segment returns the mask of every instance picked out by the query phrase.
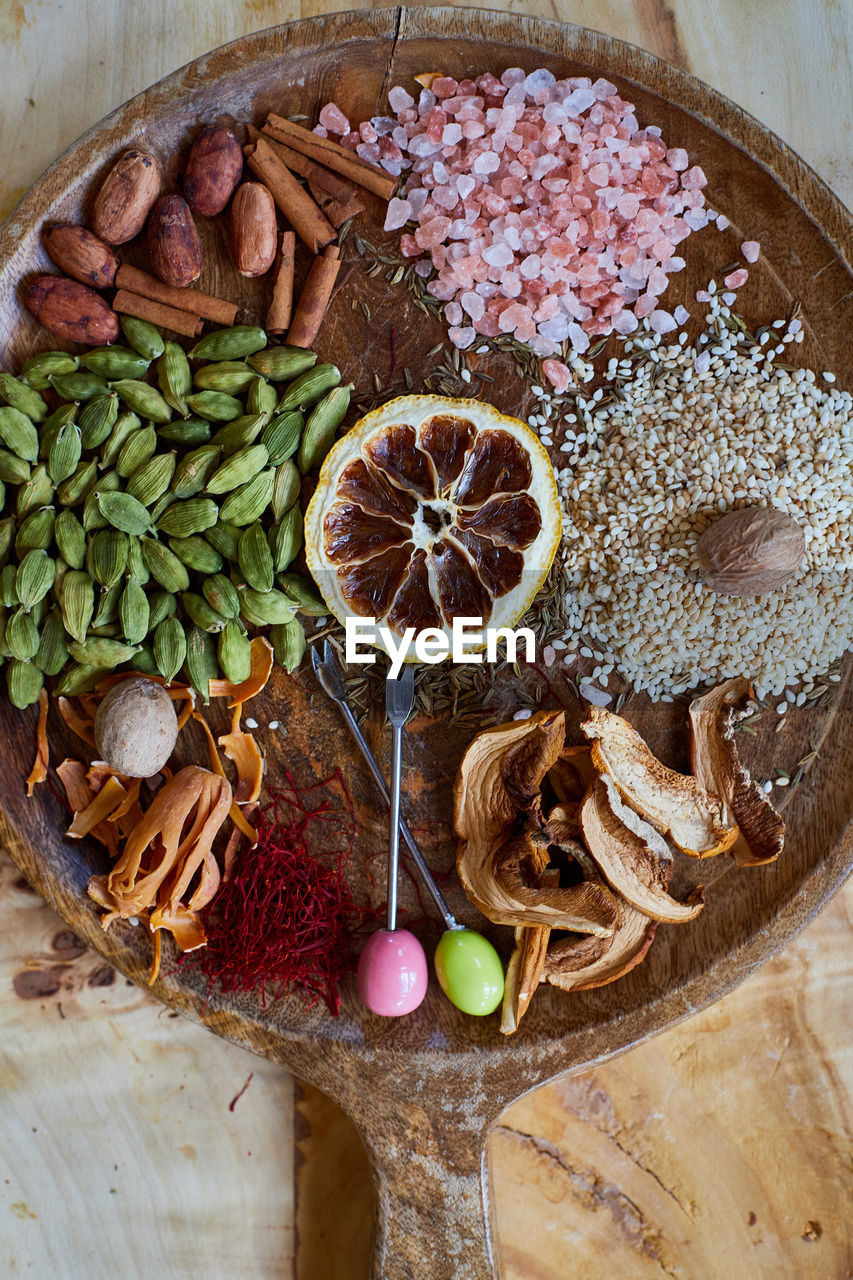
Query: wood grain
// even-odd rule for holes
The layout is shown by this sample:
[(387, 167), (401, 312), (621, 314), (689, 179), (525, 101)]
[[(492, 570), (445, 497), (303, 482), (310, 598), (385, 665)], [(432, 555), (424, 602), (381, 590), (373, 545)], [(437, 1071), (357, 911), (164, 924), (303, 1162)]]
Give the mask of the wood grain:
[[(679, 62), (683, 64), (683, 59), (679, 53), (679, 43), (680, 38), (677, 25), (667, 20), (667, 11), (663, 9), (663, 6), (657, 6), (637, 5), (635, 16), (638, 21), (648, 22), (657, 30), (659, 26), (661, 37), (673, 41), (672, 48), (665, 47), (663, 51), (668, 52), (674, 61)], [(602, 11), (599, 8), (597, 15), (596, 25), (602, 25), (601, 20), (601, 15)], [(517, 1274), (536, 1274), (532, 1271), (525, 1271), (521, 1270)], [(204, 43), (215, 43), (219, 37), (214, 37)], [(743, 102), (743, 94), (735, 92), (734, 96), (739, 97)], [(283, 16), (280, 9), (277, 9), (276, 14), (277, 17)], [(148, 79), (154, 79), (156, 73), (153, 73), (145, 78)], [(734, 19), (732, 16), (731, 29), (734, 34)], [(496, 1143), (496, 1149), (499, 1149), (500, 1137), (503, 1135), (499, 1135), (499, 1139)], [(91, 114), (90, 119), (95, 117), (99, 112), (96, 111)], [(256, 10), (265, 8), (265, 6), (255, 6)], [(93, 11), (100, 6), (89, 6)], [(563, 1254), (563, 1265), (565, 1265), (565, 1260), (567, 1255)], [(641, 1053), (648, 1051), (645, 1049), (635, 1051)], [(653, 10), (660, 10), (661, 12), (652, 13)], [(180, 15), (180, 6), (176, 7)], [(559, 1262), (560, 1256), (558, 1252), (557, 1258)], [(737, 63), (737, 56), (735, 56), (735, 63)], [(257, 1274), (264, 1274), (260, 1270)], [(512, 1261), (509, 1266), (515, 1265)], [(576, 6), (580, 9), (584, 6)], [(649, 1046), (650, 1049), (657, 1046)], [(19, 1221), (25, 1221), (22, 1217)], [(744, 1274), (752, 1274), (750, 1273), (744, 1272)], [(639, 1272), (636, 1274), (645, 1274)], [(174, 13), (175, 9), (170, 12)], [(519, 1167), (523, 1167), (520, 1163)], [(552, 1221), (549, 1217), (548, 1221)], [(554, 1274), (558, 1274), (555, 1270)], [(216, 8), (212, 5), (211, 8)]]

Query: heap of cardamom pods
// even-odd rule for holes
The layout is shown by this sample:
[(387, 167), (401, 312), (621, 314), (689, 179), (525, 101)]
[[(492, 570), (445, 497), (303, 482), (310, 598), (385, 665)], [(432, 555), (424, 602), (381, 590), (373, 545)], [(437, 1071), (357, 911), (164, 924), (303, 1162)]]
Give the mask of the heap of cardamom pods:
[[(348, 409), (350, 394), (335, 366), (317, 363), (315, 352), (287, 346), (268, 346), (265, 330), (245, 325), (205, 335), (189, 353), (146, 322), (127, 316), (121, 322), (126, 344), (91, 349), (80, 357), (56, 350), (29, 358), (18, 376), (0, 372), (0, 627), (0, 654), (12, 703), (22, 708), (37, 700), (46, 676), (55, 677), (58, 694), (74, 695), (90, 690), (103, 675), (125, 664), (170, 682), (180, 674), (207, 699), (209, 680), (220, 675), (239, 683), (250, 671), (249, 627), (269, 634), (278, 664), (292, 671), (304, 654), (306, 638), (297, 614), (321, 616), (327, 609), (309, 579), (288, 570), (303, 545), (300, 478), (322, 462)], [(53, 410), (42, 392), (61, 402)]]

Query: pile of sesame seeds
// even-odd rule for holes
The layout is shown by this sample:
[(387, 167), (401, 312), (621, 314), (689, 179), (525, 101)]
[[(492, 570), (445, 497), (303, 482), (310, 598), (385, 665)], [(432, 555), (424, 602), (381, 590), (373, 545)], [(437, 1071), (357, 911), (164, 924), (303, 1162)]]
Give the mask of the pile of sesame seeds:
[[(603, 701), (613, 672), (653, 698), (667, 701), (695, 687), (739, 675), (750, 677), (759, 698), (783, 698), (782, 707), (807, 703), (820, 677), (853, 645), (853, 397), (832, 387), (835, 378), (775, 361), (804, 337), (800, 320), (778, 321), (753, 337), (732, 312), (733, 292), (718, 293), (714, 281), (697, 296), (707, 306), (706, 331), (692, 344), (685, 332), (666, 336), (648, 331), (633, 335), (606, 368), (611, 389), (576, 394), (573, 412), (537, 386), (538, 411), (529, 420), (547, 445), (556, 445), (566, 460), (556, 471), (563, 504), (562, 576), (567, 627), (558, 658), (570, 667), (580, 658)], [(772, 505), (792, 515), (805, 528), (805, 563), (784, 589), (754, 598), (722, 597), (703, 584), (694, 563), (694, 548), (704, 529), (726, 510), (753, 505)], [(576, 357), (571, 363), (581, 389), (592, 379), (592, 366)]]

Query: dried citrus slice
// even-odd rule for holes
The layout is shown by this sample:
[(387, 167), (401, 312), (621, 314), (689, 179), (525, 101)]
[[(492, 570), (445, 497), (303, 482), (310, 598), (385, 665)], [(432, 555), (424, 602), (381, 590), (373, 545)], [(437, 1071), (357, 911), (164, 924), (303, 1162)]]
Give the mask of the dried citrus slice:
[(481, 618), (488, 627), (512, 626), (527, 609), (546, 576), (561, 538), (561, 513), (553, 469), (546, 450), (526, 425), (479, 401), (431, 396), (408, 396), (394, 400), (358, 421), (336, 444), (324, 462), (304, 519), (307, 564), (332, 613), (342, 622), (348, 615), (371, 617), (401, 635), (407, 627), (439, 629), (449, 635), (454, 618)]

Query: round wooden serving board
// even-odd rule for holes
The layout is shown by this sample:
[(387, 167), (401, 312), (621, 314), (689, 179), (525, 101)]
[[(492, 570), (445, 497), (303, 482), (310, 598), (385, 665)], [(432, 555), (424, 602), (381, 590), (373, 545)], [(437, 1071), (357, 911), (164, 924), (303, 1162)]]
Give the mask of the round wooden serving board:
[[(544, 987), (514, 1038), (500, 1037), (497, 1018), (474, 1020), (454, 1010), (433, 984), (424, 1006), (406, 1020), (382, 1020), (367, 1014), (348, 983), (339, 1019), (294, 997), (263, 1006), (259, 998), (210, 995), (199, 970), (166, 962), (155, 994), (216, 1032), (285, 1065), (332, 1095), (358, 1123), (371, 1157), (376, 1189), (375, 1276), (481, 1278), (494, 1274), (483, 1151), (487, 1131), (510, 1100), (557, 1074), (588, 1067), (630, 1047), (724, 994), (788, 941), (840, 885), (853, 862), (853, 702), (848, 661), (842, 683), (829, 685), (828, 706), (792, 713), (778, 735), (772, 709), (742, 748), (760, 777), (770, 777), (819, 745), (816, 763), (787, 803), (788, 841), (779, 864), (740, 872), (725, 857), (700, 867), (709, 891), (706, 909), (690, 926), (662, 927), (646, 961), (613, 986), (568, 996)], [(742, 238), (760, 239), (763, 253), (740, 303), (752, 327), (784, 315), (798, 298), (807, 332), (802, 361), (851, 385), (853, 292), (850, 215), (808, 167), (773, 135), (712, 89), (631, 46), (584, 29), (477, 10), (395, 8), (310, 19), (243, 38), (187, 66), (116, 111), (67, 151), (33, 188), (5, 225), (0, 253), (0, 337), (10, 370), (34, 350), (56, 345), (21, 308), (18, 284), (29, 272), (50, 268), (39, 239), (44, 220), (84, 220), (98, 180), (122, 148), (139, 143), (156, 152), (174, 185), (194, 133), (206, 122), (259, 123), (268, 111), (315, 117), (320, 105), (334, 99), (356, 122), (384, 110), (386, 89), (426, 70), (462, 75), (546, 65), (559, 75), (605, 75), (636, 105), (640, 123), (657, 123), (671, 144), (684, 146), (710, 177), (709, 201), (733, 222), (725, 237), (709, 229), (689, 240), (687, 270), (674, 280), (666, 305), (685, 302), (734, 256)], [(0, 759), (8, 777), (0, 834), (26, 876), (78, 933), (132, 979), (145, 984), (151, 951), (147, 935), (126, 923), (103, 933), (85, 882), (104, 863), (97, 848), (62, 838), (68, 815), (46, 786), (28, 803), (22, 783), (32, 761), (34, 714), (17, 712), (0, 698)], [(261, 726), (279, 719), (286, 732), (262, 734), (271, 782), (289, 768), (301, 783), (343, 768), (358, 810), (362, 830), (352, 862), (355, 890), (366, 893), (365, 858), (384, 847), (386, 820), (335, 707), (324, 701), (306, 663), (293, 679), (278, 673), (251, 711)], [(414, 309), (404, 286), (366, 275), (349, 238), (340, 290), (320, 337), (320, 355), (335, 360), (362, 393), (390, 375), (390, 329), (396, 329), (399, 366), (411, 368), (415, 387), (434, 364), (424, 354), (443, 334), (440, 326)], [(406, 809), (416, 830), (448, 833), (452, 780), (471, 731), (420, 721), (410, 727)], [(268, 281), (241, 280), (229, 265), (226, 220), (201, 221), (207, 262), (200, 287), (243, 302), (242, 319), (262, 323)], [(623, 710), (673, 766), (687, 767), (684, 705), (655, 706), (635, 695)], [(488, 398), (509, 413), (528, 413), (528, 391), (507, 358), (488, 358)], [(382, 242), (382, 210), (374, 203), (356, 224), (367, 240)], [(453, 865), (447, 837), (425, 844), (440, 871)], [(463, 919), (484, 927), (453, 887), (450, 903)], [(73, 745), (52, 721), (54, 759)], [(374, 723), (374, 747), (387, 763), (386, 744)], [(491, 931), (506, 956), (510, 930)], [(580, 710), (572, 704), (567, 722), (576, 731)], [(209, 716), (218, 729), (221, 707)]]

